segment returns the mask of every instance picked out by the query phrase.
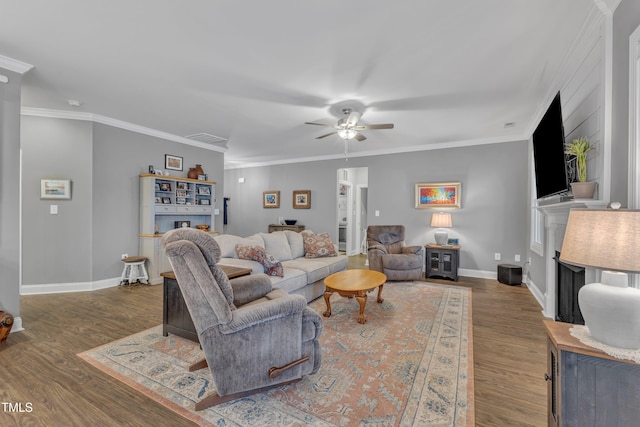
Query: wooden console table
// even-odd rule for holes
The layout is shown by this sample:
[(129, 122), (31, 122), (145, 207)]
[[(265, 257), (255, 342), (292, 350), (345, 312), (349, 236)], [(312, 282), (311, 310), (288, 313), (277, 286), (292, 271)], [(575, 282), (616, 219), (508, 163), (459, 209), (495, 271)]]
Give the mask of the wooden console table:
[(628, 427), (637, 426), (640, 419), (640, 407), (637, 400), (640, 389), (640, 365), (632, 361), (616, 359), (602, 351), (586, 345), (570, 334), (570, 328), (576, 325), (544, 319), (543, 321), (548, 337), (548, 370), (545, 378), (548, 383), (548, 426), (559, 427), (606, 426)]
[[(196, 342), (199, 342), (196, 330), (185, 302), (173, 271), (161, 273), (163, 279), (163, 336), (167, 336), (171, 333)], [(219, 266), (225, 273), (229, 279), (250, 274), (252, 270), (243, 268), (226, 266)]]

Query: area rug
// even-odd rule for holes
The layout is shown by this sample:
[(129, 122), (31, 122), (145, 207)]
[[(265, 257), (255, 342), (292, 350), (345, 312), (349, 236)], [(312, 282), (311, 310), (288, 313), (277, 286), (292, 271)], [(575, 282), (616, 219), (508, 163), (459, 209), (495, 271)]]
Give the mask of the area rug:
[[(415, 282), (385, 284), (383, 292), (384, 303), (376, 303), (377, 290), (370, 294), (365, 310), (366, 324), (357, 323), (359, 308), (357, 301), (334, 294), (331, 299), (332, 315), (328, 318), (323, 317), (323, 331), (321, 336), (322, 364), (318, 372), (292, 384), (275, 388), (198, 412), (194, 410), (195, 403), (215, 389), (208, 368), (189, 373), (186, 367), (203, 356), (197, 343), (172, 335), (163, 338), (161, 325), (80, 354), (84, 360), (183, 416), (203, 426), (434, 426), (474, 426), (471, 290), (459, 287)], [(322, 297), (309, 305), (321, 315), (326, 307)]]

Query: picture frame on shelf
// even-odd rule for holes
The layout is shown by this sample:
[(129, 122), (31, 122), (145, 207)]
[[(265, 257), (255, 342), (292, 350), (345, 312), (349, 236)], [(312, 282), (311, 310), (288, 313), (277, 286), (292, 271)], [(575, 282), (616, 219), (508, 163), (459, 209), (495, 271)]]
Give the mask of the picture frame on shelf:
[(199, 201), (200, 205), (210, 205), (210, 201), (207, 199), (202, 199)]
[(186, 203), (186, 199), (183, 197), (176, 197), (176, 204), (185, 205)]
[(160, 197), (155, 197), (155, 203), (158, 204), (162, 204), (162, 198)]
[(202, 186), (198, 187), (198, 195), (210, 195), (210, 188), (206, 186)]
[(69, 180), (41, 179), (41, 199), (71, 199), (71, 181)]
[(310, 209), (310, 190), (293, 190), (293, 209)]
[(200, 180), (206, 181), (207, 179), (207, 174), (201, 174), (199, 175), (198, 175), (197, 179)]
[(449, 238), (447, 242), (448, 245), (458, 245), (459, 243), (459, 239), (457, 238)]
[(162, 176), (164, 175), (162, 170), (160, 169), (155, 169), (155, 172), (154, 170), (155, 175)]
[(189, 228), (190, 226), (190, 222), (192, 221), (188, 221), (182, 220), (184, 221), (175, 221), (174, 223), (174, 227), (177, 228)]
[(173, 155), (165, 154), (165, 169), (171, 170), (182, 171), (183, 171), (183, 157), (181, 157)]
[(168, 197), (163, 197), (162, 199), (162, 203), (165, 204), (171, 204), (171, 199)]
[(167, 182), (163, 182), (161, 183), (160, 184), (160, 191), (170, 192), (171, 190), (171, 184)]
[(280, 206), (280, 191), (267, 191), (263, 192), (263, 208), (279, 208)]
[(179, 190), (188, 190), (188, 183), (184, 182), (177, 182), (176, 184), (176, 188)]
[(187, 194), (186, 190), (177, 190), (176, 192), (176, 196), (178, 197), (185, 198)]
[(153, 165), (149, 165), (148, 168), (148, 173), (151, 174), (155, 174), (155, 167)]
[(443, 183), (421, 183), (415, 184), (415, 208), (423, 209), (460, 208), (461, 204), (461, 182), (445, 182)]
[(155, 191), (157, 192), (161, 191), (160, 189), (160, 185), (161, 184), (157, 183), (155, 185)]

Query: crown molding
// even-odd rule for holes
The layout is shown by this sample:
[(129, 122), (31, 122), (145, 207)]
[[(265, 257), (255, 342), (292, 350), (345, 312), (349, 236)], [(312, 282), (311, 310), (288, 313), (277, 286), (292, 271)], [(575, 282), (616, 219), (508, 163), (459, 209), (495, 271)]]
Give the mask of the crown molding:
[(0, 67), (20, 74), (24, 74), (33, 68), (34, 66), (30, 64), (22, 62), (6, 56), (0, 55)]
[[(397, 154), (411, 152), (425, 151), (463, 147), (529, 140), (527, 135), (521, 134), (504, 137), (499, 137), (456, 141), (421, 145), (409, 147), (374, 150), (352, 153), (348, 153), (348, 158), (367, 157), (372, 156)], [(346, 158), (344, 153), (337, 153), (332, 155), (298, 158), (265, 162), (246, 163), (229, 160), (225, 160), (224, 170), (228, 170), (289, 164), (330, 160), (338, 160)]]
[(180, 136), (142, 126), (116, 119), (91, 113), (62, 110), (56, 110), (28, 107), (21, 107), (21, 115), (74, 120), (90, 121), (154, 137), (204, 149), (223, 153), (227, 151), (227, 148), (212, 145), (193, 140)]

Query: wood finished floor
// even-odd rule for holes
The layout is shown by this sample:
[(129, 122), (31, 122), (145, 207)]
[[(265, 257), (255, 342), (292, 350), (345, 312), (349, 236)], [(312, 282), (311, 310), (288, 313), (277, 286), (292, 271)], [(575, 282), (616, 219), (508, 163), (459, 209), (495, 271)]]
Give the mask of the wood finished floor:
[[(20, 403), (24, 411), (28, 402), (32, 404), (32, 412), (8, 412), (5, 405), (0, 405), (0, 426), (166, 426), (190, 426), (194, 424), (84, 362), (76, 354), (162, 323), (162, 286), (137, 285), (130, 288), (112, 288), (90, 292), (27, 296), (21, 297), (21, 314), (26, 331), (12, 334), (4, 345), (0, 345), (0, 402)], [(461, 277), (457, 283), (446, 280), (428, 280), (438, 283), (472, 288), (476, 426), (546, 426), (546, 341), (540, 307), (525, 287), (503, 285), (494, 280)], [(363, 257), (351, 257), (349, 268), (363, 268)]]

